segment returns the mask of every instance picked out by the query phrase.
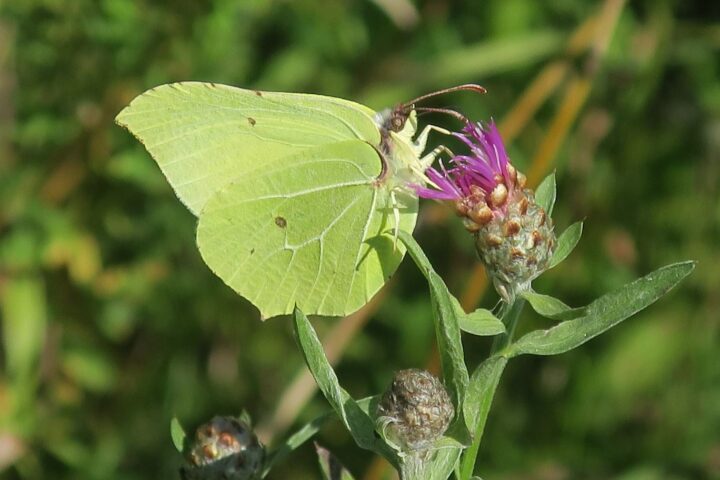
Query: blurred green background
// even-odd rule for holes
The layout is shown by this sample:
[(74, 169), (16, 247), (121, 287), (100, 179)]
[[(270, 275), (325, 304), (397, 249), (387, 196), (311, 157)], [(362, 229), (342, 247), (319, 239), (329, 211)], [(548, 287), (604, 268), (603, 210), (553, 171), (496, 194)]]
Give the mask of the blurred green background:
[[(194, 243), (195, 219), (176, 199), (153, 161), (129, 134), (113, 124), (114, 115), (137, 94), (161, 83), (193, 79), (270, 90), (313, 92), (353, 99), (379, 109), (435, 89), (467, 82), (482, 83), (490, 92), (482, 97), (462, 92), (435, 100), (434, 105), (458, 108), (474, 119), (497, 119), (514, 163), (535, 182), (554, 168), (560, 184), (555, 220), (560, 231), (577, 219), (587, 218), (585, 235), (573, 256), (538, 281), (535, 288), (577, 306), (663, 264), (690, 258), (701, 262), (691, 278), (649, 310), (572, 353), (550, 358), (523, 357), (510, 365), (495, 401), (477, 470), (486, 479), (606, 479), (639, 480), (720, 478), (720, 85), (720, 3), (707, 1), (471, 0), (286, 0), (5, 0), (0, 8), (0, 308), (2, 327), (0, 382), (0, 479), (173, 479), (182, 460), (170, 443), (169, 423), (174, 414), (190, 427), (218, 413), (235, 414), (245, 407), (260, 424), (263, 440), (279, 439), (327, 408), (318, 394), (303, 402), (302, 360), (296, 351), (289, 322), (279, 318), (262, 324), (255, 309), (215, 278), (201, 260)], [(414, 266), (406, 260), (378, 303), (349, 320), (320, 320), (317, 324), (328, 349), (338, 353), (340, 381), (357, 397), (381, 392), (395, 369), (433, 365), (433, 339), (426, 285)], [(418, 239), (451, 288), (468, 305), (493, 306), (497, 297), (483, 286), (468, 236), (445, 207), (425, 202), (417, 230)], [(387, 478), (385, 469), (333, 422), (318, 436), (361, 480)], [(319, 479), (312, 445), (305, 445), (269, 476), (275, 479)], [(466, 338), (469, 363), (474, 366), (488, 350), (488, 339)], [(523, 329), (546, 327), (548, 323), (527, 314)], [(421, 118), (453, 128), (444, 118)]]

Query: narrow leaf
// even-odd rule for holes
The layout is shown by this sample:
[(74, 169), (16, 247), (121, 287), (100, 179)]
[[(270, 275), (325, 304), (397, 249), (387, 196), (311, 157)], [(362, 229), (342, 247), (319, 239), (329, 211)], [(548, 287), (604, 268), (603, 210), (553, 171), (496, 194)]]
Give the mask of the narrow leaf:
[(238, 418), (243, 422), (247, 424), (249, 427), (253, 428), (253, 423), (252, 418), (248, 411), (245, 409), (243, 409), (240, 414)]
[(171, 421), (170, 428), (170, 432), (173, 444), (178, 451), (178, 452), (183, 453), (186, 438), (186, 434), (184, 430), (177, 417), (173, 417)]
[(552, 172), (542, 181), (535, 191), (535, 197), (536, 203), (544, 209), (548, 216), (551, 216), (554, 206), (556, 198), (556, 179), (555, 172)]
[(585, 307), (575, 308), (570, 307), (560, 300), (551, 296), (528, 291), (520, 294), (529, 302), (535, 312), (543, 316), (553, 319), (567, 320), (576, 318), (585, 314), (587, 310)]
[(315, 443), (315, 446), (324, 480), (354, 480), (354, 477), (350, 473), (338, 460), (330, 451)]
[(400, 239), (405, 245), (409, 254), (410, 254), (416, 264), (426, 278), (429, 278), (429, 273), (434, 271), (432, 265), (422, 249), (411, 234), (401, 230), (398, 234)]
[(583, 221), (577, 221), (569, 227), (559, 236), (557, 246), (551, 258), (549, 268), (553, 268), (563, 261), (574, 249), (578, 243), (581, 237), (583, 229)]
[(374, 419), (376, 418), (378, 409), (382, 394), (378, 394), (373, 396), (361, 398), (356, 401), (360, 409), (369, 416)]
[(464, 356), (461, 340), (457, 302), (449, 292), (444, 282), (435, 272), (426, 256), (411, 234), (401, 230), (398, 237), (406, 246), (408, 251), (417, 265), (426, 277), (429, 283), (438, 347), (440, 354), (443, 378), (456, 408), (456, 420), (461, 422), (464, 428), (463, 407), (467, 386), (469, 382), (469, 375), (465, 365)]
[(696, 262), (686, 261), (664, 267), (597, 299), (588, 306), (585, 314), (579, 318), (563, 322), (551, 329), (534, 331), (524, 336), (509, 348), (508, 355), (513, 356), (521, 354), (553, 355), (566, 352), (581, 345), (655, 302), (693, 271)]
[(306, 316), (296, 307), (293, 314), (296, 337), (302, 353), (309, 368), (319, 388), (360, 447), (377, 452), (392, 462), (397, 463), (397, 458), (389, 446), (375, 436), (375, 424), (368, 414), (364, 412), (355, 400), (340, 386), (336, 375), (325, 355), (324, 351), (315, 331)]
[(430, 272), (429, 278), (431, 293), (431, 302), (433, 307), (438, 348), (441, 354), (441, 363), (444, 379), (448, 386), (460, 419), (469, 378), (464, 359), (464, 354), (461, 341), (461, 333), (459, 325), (459, 319), (452, 304), (448, 290), (441, 278), (434, 272)]
[(505, 332), (505, 327), (502, 321), (498, 318), (490, 311), (486, 309), (480, 308), (468, 314), (459, 315), (459, 322), (461, 330), (474, 335), (485, 336), (497, 335)]
[(433, 451), (430, 458), (426, 462), (426, 471), (418, 478), (422, 480), (447, 480), (455, 469), (461, 454), (462, 448), (455, 444), (447, 444), (443, 445), (441, 441), (439, 444), (437, 450)]
[(473, 441), (469, 448), (465, 451), (460, 464), (460, 479), (468, 479), (472, 474), (489, 412), (500, 378), (508, 360), (503, 356), (492, 356), (486, 360), (473, 372), (468, 389), (468, 397), (474, 400), (465, 404), (465, 415), (470, 429), (473, 434)]
[(318, 417), (302, 427), (276, 448), (270, 452), (265, 462), (261, 478), (265, 478), (274, 465), (282, 461), (289, 454), (315, 435), (326, 422), (333, 417), (332, 412), (328, 412)]
[(469, 425), (473, 428), (474, 436), (477, 437), (478, 432), (477, 427), (484, 421), (483, 414), (486, 415), (492, 401), (493, 396), (501, 375), (507, 363), (507, 358), (500, 356), (492, 356), (480, 364), (472, 374), (468, 388), (468, 394), (469, 398), (473, 398), (474, 402), (468, 402), (465, 406), (465, 414)]

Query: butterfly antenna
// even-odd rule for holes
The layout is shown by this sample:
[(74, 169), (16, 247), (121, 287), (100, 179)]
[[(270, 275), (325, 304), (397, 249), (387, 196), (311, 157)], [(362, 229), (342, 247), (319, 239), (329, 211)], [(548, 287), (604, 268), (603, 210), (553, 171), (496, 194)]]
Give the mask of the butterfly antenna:
[(417, 103), (433, 97), (441, 95), (458, 91), (470, 91), (482, 94), (486, 93), (486, 89), (480, 85), (474, 84), (463, 84), (429, 93), (418, 97), (401, 105), (405, 109), (410, 108)]
[(419, 107), (414, 110), (420, 113), (440, 113), (444, 114), (449, 115), (467, 124), (471, 122), (469, 119), (460, 113), (454, 110), (442, 108)]

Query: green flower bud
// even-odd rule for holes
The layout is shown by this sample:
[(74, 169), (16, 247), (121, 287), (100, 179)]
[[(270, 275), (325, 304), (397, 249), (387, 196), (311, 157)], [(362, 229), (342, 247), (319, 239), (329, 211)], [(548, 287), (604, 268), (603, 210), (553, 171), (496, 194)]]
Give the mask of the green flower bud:
[(552, 221), (541, 207), (536, 204), (532, 190), (516, 188), (511, 196), (505, 199), (503, 214), (494, 214), (489, 221), (483, 224), (476, 224), (475, 239), (476, 250), (491, 276), (496, 290), (505, 301), (510, 303), (519, 292), (529, 289), (531, 281), (545, 271), (548, 267), (556, 242)]

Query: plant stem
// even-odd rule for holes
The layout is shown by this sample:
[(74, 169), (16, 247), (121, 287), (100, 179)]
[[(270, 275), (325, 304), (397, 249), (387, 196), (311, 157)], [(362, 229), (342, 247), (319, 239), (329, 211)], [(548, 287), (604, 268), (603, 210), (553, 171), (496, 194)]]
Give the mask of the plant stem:
[[(459, 476), (460, 480), (469, 480), (473, 473), (482, 437), (494, 395), (501, 376), (508, 359), (500, 355), (496, 361), (488, 364), (489, 372), (484, 376), (488, 384), (483, 388), (483, 395), (476, 400), (480, 403), (476, 425), (471, 445), (463, 454), (460, 465)], [(506, 333), (497, 337), (493, 343), (490, 356), (487, 362), (491, 362), (493, 357), (499, 352), (501, 352), (511, 343), (520, 315), (525, 304), (525, 300), (521, 298), (516, 298), (513, 303), (503, 316), (502, 320), (506, 327)]]
[(491, 356), (507, 347), (512, 341), (520, 315), (526, 303), (525, 299), (517, 296), (514, 301), (510, 306), (503, 316), (502, 320), (506, 327), (506, 333), (496, 337), (493, 343), (491, 351)]

